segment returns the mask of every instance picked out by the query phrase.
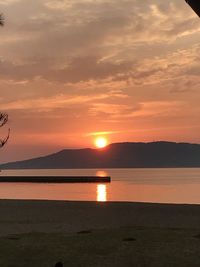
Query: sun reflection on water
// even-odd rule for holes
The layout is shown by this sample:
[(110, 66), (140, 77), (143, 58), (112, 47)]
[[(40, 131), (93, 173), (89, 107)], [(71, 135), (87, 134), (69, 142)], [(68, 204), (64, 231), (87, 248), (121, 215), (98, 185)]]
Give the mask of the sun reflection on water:
[(106, 185), (100, 184), (98, 185), (97, 186), (97, 201), (100, 202), (106, 202), (107, 200), (107, 189)]
[(109, 174), (105, 171), (99, 170), (96, 172), (96, 176), (103, 177), (109, 176), (107, 175)]

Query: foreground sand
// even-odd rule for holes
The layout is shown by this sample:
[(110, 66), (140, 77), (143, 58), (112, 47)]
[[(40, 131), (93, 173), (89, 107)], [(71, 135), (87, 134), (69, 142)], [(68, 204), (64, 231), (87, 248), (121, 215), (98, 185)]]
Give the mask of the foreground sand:
[(106, 203), (84, 202), (40, 201), (1, 200), (0, 203), (0, 249), (1, 253), (0, 262), (0, 266), (5, 267), (41, 266), (39, 267), (53, 266), (56, 261), (61, 260), (64, 262), (65, 266), (100, 267), (109, 266), (115, 267), (130, 266), (146, 266), (150, 267), (163, 266), (200, 266), (200, 206), (196, 205), (171, 205), (132, 203)]

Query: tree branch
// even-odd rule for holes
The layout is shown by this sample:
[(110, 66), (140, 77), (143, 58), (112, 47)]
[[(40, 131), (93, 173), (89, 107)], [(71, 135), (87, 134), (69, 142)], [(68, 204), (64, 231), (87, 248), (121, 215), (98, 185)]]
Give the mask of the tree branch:
[(8, 114), (4, 113), (0, 113), (0, 127), (4, 126), (8, 121)]
[(4, 26), (4, 19), (5, 21), (3, 14), (0, 14), (0, 26)]
[(0, 140), (0, 148), (4, 146), (7, 142), (10, 136), (10, 130), (9, 128), (7, 136), (5, 137), (7, 138), (1, 139)]

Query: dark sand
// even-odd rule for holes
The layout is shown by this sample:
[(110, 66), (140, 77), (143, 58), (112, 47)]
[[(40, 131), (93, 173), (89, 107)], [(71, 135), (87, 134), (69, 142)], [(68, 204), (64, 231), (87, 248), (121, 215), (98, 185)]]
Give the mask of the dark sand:
[(191, 267), (196, 266), (200, 266), (200, 205), (179, 205), (157, 204), (135, 203), (106, 203), (84, 202), (39, 201), (0, 200), (0, 267), (6, 267), (41, 266), (39, 267), (53, 266), (56, 261), (62, 260), (66, 266), (95, 267), (99, 266), (103, 267), (110, 266), (114, 267), (139, 266), (157, 267), (158, 266), (186, 266)]

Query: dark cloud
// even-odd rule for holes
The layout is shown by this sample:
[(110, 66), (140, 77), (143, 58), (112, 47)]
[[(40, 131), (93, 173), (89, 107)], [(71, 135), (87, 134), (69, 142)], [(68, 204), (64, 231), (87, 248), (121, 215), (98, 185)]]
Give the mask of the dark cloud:
[(77, 58), (73, 59), (65, 69), (58, 71), (54, 72), (50, 77), (50, 79), (54, 79), (65, 82), (75, 82), (92, 80), (96, 80), (108, 78), (116, 75), (122, 73), (130, 71), (132, 67), (132, 63), (128, 62), (117, 63), (107, 62), (101, 61), (94, 57), (86, 57), (82, 58)]
[(26, 65), (16, 65), (9, 62), (0, 62), (0, 78), (6, 78), (16, 80), (30, 80), (35, 78), (40, 77), (47, 80), (54, 81), (69, 83), (74, 83), (82, 81), (95, 80), (103, 79), (114, 76), (120, 73), (131, 71), (132, 63), (128, 62), (116, 63), (102, 61), (96, 57), (91, 57), (87, 57), (77, 58), (72, 59), (69, 63), (68, 66), (61, 69), (53, 69), (54, 66), (48, 64), (48, 62), (39, 62), (34, 64)]

